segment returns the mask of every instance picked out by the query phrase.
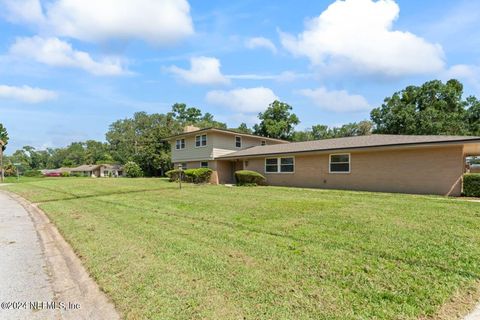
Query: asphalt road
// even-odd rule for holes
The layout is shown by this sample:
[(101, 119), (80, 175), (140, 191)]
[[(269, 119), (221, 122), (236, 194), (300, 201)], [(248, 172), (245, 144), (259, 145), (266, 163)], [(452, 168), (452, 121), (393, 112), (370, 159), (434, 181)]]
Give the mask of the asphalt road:
[(0, 319), (55, 319), (59, 316), (56, 310), (47, 308), (46, 303), (54, 302), (54, 293), (47, 267), (47, 263), (43, 253), (41, 243), (29, 214), (19, 203), (0, 192)]

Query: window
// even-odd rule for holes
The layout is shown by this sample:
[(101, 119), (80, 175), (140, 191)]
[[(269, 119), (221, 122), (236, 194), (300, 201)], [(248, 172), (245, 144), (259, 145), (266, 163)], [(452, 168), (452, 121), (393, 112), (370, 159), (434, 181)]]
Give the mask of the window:
[(200, 167), (203, 168), (208, 168), (208, 161), (204, 161), (200, 162)]
[(177, 140), (176, 141), (176, 150), (185, 149), (185, 139), (179, 139)]
[(266, 145), (266, 141), (264, 140), (261, 141), (261, 146), (265, 146)]
[(235, 139), (235, 144), (236, 148), (241, 148), (242, 146), (242, 138), (240, 136), (236, 136)]
[(198, 135), (197, 137), (196, 135), (196, 139), (195, 142), (196, 140), (195, 144), (196, 142), (196, 147), (202, 147), (207, 145), (207, 135)]
[(331, 155), (330, 156), (330, 173), (350, 173), (350, 154), (333, 154)]
[(292, 157), (282, 157), (280, 158), (266, 158), (265, 161), (265, 172), (268, 173), (293, 173), (294, 171), (294, 158)]

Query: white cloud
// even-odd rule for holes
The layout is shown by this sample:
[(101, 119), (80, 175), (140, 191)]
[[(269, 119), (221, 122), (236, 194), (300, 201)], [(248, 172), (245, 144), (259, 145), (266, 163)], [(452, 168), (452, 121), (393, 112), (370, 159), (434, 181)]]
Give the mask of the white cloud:
[(440, 45), (431, 43), (409, 32), (392, 30), (392, 26), (399, 14), (399, 6), (392, 0), (337, 0), (332, 4), (319, 16), (307, 22), (304, 31), (296, 37), (285, 33), (280, 33), (282, 45), (294, 55), (308, 57), (313, 65), (328, 67), (332, 65), (344, 65), (363, 73), (372, 74), (381, 74), (389, 76), (399, 76), (413, 74), (425, 74), (439, 72), (444, 68), (444, 54)]
[(229, 108), (236, 111), (244, 113), (260, 112), (265, 110), (269, 104), (278, 99), (278, 98), (271, 89), (263, 87), (256, 87), (252, 88), (241, 88), (225, 91), (219, 90), (209, 91), (206, 96), (207, 102), (211, 104)]
[(194, 57), (190, 59), (191, 66), (189, 70), (180, 68), (176, 66), (172, 66), (166, 69), (170, 72), (174, 74), (183, 80), (190, 83), (210, 85), (215, 84), (227, 84), (231, 81), (223, 75), (220, 70), (221, 65), (219, 60), (215, 58), (211, 57)]
[[(85, 41), (91, 41), (95, 42), (116, 39), (126, 40), (131, 39), (139, 39), (156, 44), (170, 44), (194, 33), (189, 3), (185, 0), (55, 0), (48, 2), (43, 13), (39, 0), (0, 0), (0, 3), (6, 4), (7, 14), (14, 20), (27, 21), (58, 36), (65, 36)], [(27, 12), (21, 8), (28, 8)]]
[(265, 48), (273, 52), (273, 53), (277, 53), (277, 49), (276, 47), (271, 40), (268, 39), (263, 37), (254, 37), (249, 39), (245, 42), (245, 46), (250, 49), (261, 48)]
[(56, 92), (28, 86), (23, 86), (19, 87), (15, 86), (0, 85), (0, 98), (13, 99), (18, 100), (29, 103), (38, 103), (54, 99), (58, 96)]
[(328, 91), (325, 87), (321, 87), (316, 89), (306, 89), (298, 91), (298, 93), (306, 97), (310, 98), (313, 103), (321, 108), (329, 111), (340, 112), (347, 112), (364, 111), (370, 109), (370, 105), (364, 97), (360, 95), (350, 95), (347, 91), (343, 90), (338, 90)]
[(120, 59), (104, 59), (100, 61), (96, 61), (86, 52), (76, 50), (68, 43), (57, 38), (43, 38), (37, 36), (29, 38), (18, 38), (14, 44), (10, 47), (10, 55), (16, 57), (23, 57), (30, 58), (36, 61), (50, 66), (61, 67), (68, 67), (79, 68), (95, 75), (119, 75), (129, 73), (123, 69)]
[(39, 0), (0, 0), (0, 5), (4, 6), (3, 14), (7, 20), (12, 22), (27, 23), (41, 24), (45, 23), (41, 5)]
[(445, 71), (441, 76), (444, 80), (448, 80), (453, 78), (464, 81), (474, 87), (475, 90), (480, 90), (480, 66), (474, 65), (470, 65), (460, 64), (458, 65), (454, 65)]

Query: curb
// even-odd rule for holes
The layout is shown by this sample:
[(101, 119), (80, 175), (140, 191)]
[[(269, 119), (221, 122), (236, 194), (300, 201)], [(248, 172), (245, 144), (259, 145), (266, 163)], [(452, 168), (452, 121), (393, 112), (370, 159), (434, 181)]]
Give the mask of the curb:
[(97, 320), (110, 319), (112, 320), (121, 319), (113, 304), (105, 294), (100, 289), (97, 283), (92, 279), (79, 259), (74, 252), (71, 246), (67, 243), (58, 230), (43, 211), (36, 206), (25, 199), (13, 193), (3, 190), (1, 191), (16, 201), (24, 207), (30, 215), (39, 238), (52, 280), (52, 285), (55, 296), (55, 300), (59, 302), (72, 302), (80, 305), (80, 309), (60, 310), (61, 319), (87, 319)]

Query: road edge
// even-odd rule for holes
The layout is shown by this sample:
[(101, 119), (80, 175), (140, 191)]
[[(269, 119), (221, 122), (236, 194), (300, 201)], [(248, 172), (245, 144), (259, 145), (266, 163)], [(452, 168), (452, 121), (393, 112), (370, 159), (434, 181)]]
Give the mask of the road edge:
[(56, 227), (39, 207), (20, 196), (4, 189), (0, 191), (19, 203), (29, 214), (34, 224), (48, 267), (50, 275), (52, 279), (52, 285), (56, 302), (70, 302), (80, 304), (80, 308), (76, 310), (60, 310), (62, 319), (97, 319), (101, 320), (106, 319), (121, 319), (121, 317), (111, 301), (101, 289), (87, 271), (69, 243), (65, 240)]

